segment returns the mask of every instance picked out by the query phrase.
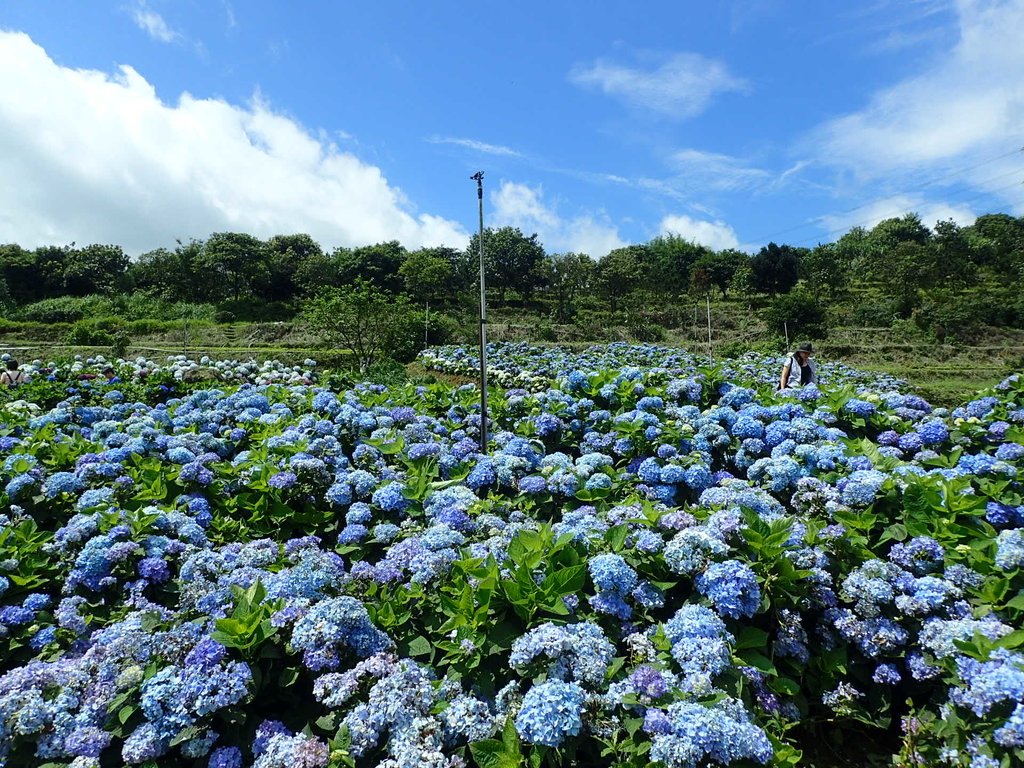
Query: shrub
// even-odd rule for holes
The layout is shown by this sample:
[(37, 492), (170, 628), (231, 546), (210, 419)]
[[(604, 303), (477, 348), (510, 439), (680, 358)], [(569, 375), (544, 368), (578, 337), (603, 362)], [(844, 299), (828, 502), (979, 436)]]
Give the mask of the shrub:
[(109, 315), (111, 308), (111, 303), (105, 297), (95, 296), (73, 297), (69, 296), (47, 299), (24, 306), (16, 313), (18, 319), (46, 323), (68, 322), (72, 323), (86, 318)]
[(800, 289), (774, 297), (762, 312), (762, 316), (770, 332), (784, 336), (788, 330), (789, 339), (798, 337), (822, 338), (827, 334), (826, 305), (804, 289)]
[(295, 313), (291, 306), (283, 302), (269, 302), (256, 299), (240, 299), (220, 302), (217, 306), (217, 315), (230, 315), (232, 319), (217, 322), (232, 322), (238, 320), (254, 322), (283, 321), (291, 319)]
[(118, 328), (112, 333), (111, 352), (111, 356), (118, 358), (126, 358), (130, 341), (130, 337), (123, 328)]
[(425, 330), (427, 346), (443, 345), (454, 341), (459, 331), (459, 323), (449, 315), (438, 312), (430, 312), (426, 313), (417, 310), (412, 312), (412, 323), (416, 329), (416, 334), (422, 347)]
[(168, 321), (152, 319), (142, 319), (130, 321), (125, 326), (126, 332), (132, 336), (143, 336), (169, 332), (174, 328), (174, 324)]
[(633, 317), (627, 322), (626, 327), (628, 333), (630, 337), (638, 341), (645, 342), (654, 342), (664, 340), (666, 333), (663, 327), (642, 317)]
[(889, 327), (893, 320), (899, 317), (897, 302), (893, 299), (881, 297), (868, 297), (859, 301), (851, 313), (849, 321), (853, 325), (863, 327)]
[(304, 316), (311, 329), (326, 341), (351, 350), (354, 362), (360, 371), (365, 371), (376, 361), (383, 358), (391, 358), (401, 361), (411, 361), (416, 353), (418, 344), (414, 312), (405, 296), (388, 294), (359, 279), (354, 285), (328, 291), (309, 300), (304, 308)]
[(983, 323), (983, 308), (979, 306), (976, 298), (949, 291), (932, 291), (925, 296), (919, 310), (915, 311), (915, 320), (920, 327), (933, 333), (940, 342), (950, 338), (965, 342)]
[(751, 352), (763, 355), (776, 355), (785, 351), (785, 343), (782, 337), (770, 340), (757, 342), (735, 341), (726, 342), (714, 349), (716, 356), (724, 358), (735, 358)]
[(534, 334), (538, 341), (556, 341), (557, 335), (554, 327), (550, 322), (544, 321), (540, 321), (536, 326), (534, 330)]
[(95, 324), (85, 321), (79, 321), (74, 324), (64, 340), (67, 344), (75, 346), (110, 346), (114, 344), (114, 335), (110, 332), (99, 327)]

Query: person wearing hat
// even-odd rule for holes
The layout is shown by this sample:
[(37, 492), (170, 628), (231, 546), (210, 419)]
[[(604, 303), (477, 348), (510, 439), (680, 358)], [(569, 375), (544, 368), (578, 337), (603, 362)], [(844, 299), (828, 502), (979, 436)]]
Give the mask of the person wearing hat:
[(787, 358), (782, 370), (779, 386), (780, 390), (804, 385), (817, 382), (817, 366), (811, 358), (813, 353), (812, 343), (804, 343), (799, 345), (796, 351)]

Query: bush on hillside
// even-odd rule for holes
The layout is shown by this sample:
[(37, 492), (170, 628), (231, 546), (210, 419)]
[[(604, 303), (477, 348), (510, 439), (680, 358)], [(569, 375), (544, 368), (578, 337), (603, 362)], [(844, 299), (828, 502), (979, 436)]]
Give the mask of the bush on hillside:
[(352, 361), (362, 373), (378, 360), (390, 358), (405, 362), (415, 358), (419, 343), (414, 311), (405, 296), (388, 294), (359, 279), (354, 284), (325, 292), (308, 301), (304, 307), (304, 317), (311, 330), (325, 342), (352, 351)]
[(115, 338), (113, 333), (92, 322), (80, 321), (74, 324), (65, 338), (65, 343), (74, 346), (109, 346), (114, 344)]
[(75, 297), (67, 296), (43, 300), (35, 303), (26, 305), (14, 313), (16, 319), (45, 323), (73, 323), (85, 318), (108, 315), (111, 309), (109, 300), (101, 296), (91, 296)]
[(797, 338), (822, 338), (826, 336), (828, 329), (826, 304), (804, 289), (798, 289), (789, 293), (779, 295), (773, 298), (761, 314), (770, 332), (780, 336), (788, 335), (791, 340)]

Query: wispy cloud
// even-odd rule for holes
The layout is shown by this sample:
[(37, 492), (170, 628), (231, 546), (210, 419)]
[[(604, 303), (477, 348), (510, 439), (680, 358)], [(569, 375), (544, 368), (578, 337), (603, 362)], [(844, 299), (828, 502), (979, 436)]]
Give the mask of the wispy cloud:
[(222, 4), (226, 15), (227, 27), (232, 28), (237, 27), (237, 20), (232, 3), (228, 0), (222, 0)]
[(463, 147), (481, 153), (493, 155), (520, 158), (524, 157), (523, 153), (508, 147), (488, 143), (472, 139), (455, 137), (449, 137), (433, 136), (427, 138), (426, 141), (435, 144), (448, 144)]
[(555, 204), (546, 203), (542, 188), (503, 180), (498, 189), (491, 194), (494, 221), (499, 226), (517, 226), (527, 234), (537, 233), (547, 252), (576, 252), (585, 253), (595, 258), (601, 258), (612, 250), (626, 245), (615, 226), (609, 223), (603, 212), (587, 212), (567, 218), (560, 215)]
[(771, 178), (771, 174), (766, 170), (752, 166), (733, 156), (692, 149), (684, 149), (674, 152), (669, 159), (669, 165), (676, 173), (676, 182), (684, 185), (693, 191), (711, 190), (733, 192), (753, 189), (765, 185)]
[(129, 10), (136, 25), (154, 39), (166, 43), (173, 43), (182, 39), (182, 35), (170, 27), (160, 14), (150, 8), (144, 0), (140, 0)]
[(794, 176), (808, 166), (812, 165), (812, 161), (808, 160), (799, 160), (779, 175), (776, 181), (777, 185), (781, 185), (787, 181), (790, 177)]
[(706, 109), (713, 96), (722, 92), (747, 90), (747, 82), (731, 75), (724, 63), (693, 53), (684, 52), (675, 54), (666, 59), (660, 57), (656, 66), (645, 68), (628, 66), (600, 59), (593, 64), (576, 66), (569, 73), (570, 82), (582, 87), (593, 87), (632, 106), (680, 119), (696, 116)]
[[(915, 198), (927, 186), (929, 199), (938, 200), (955, 190), (961, 198), (964, 191), (991, 195), (1021, 210), (1021, 188), (1008, 183), (1015, 171), (1024, 173), (1024, 156), (1014, 151), (1022, 145), (1021, 130), (1024, 120), (1024, 0), (958, 0), (955, 27), (957, 40), (918, 73), (875, 93), (861, 110), (828, 121), (811, 132), (799, 150), (814, 157), (816, 164), (836, 170), (845, 195), (909, 195)], [(924, 4), (923, 12), (936, 12), (944, 3)]]
[(867, 47), (866, 51), (871, 54), (894, 53), (918, 46), (922, 44), (937, 41), (944, 33), (943, 29), (937, 25), (923, 29), (908, 31), (898, 29), (889, 31), (879, 36)]
[(907, 49), (935, 42), (950, 35), (949, 22), (956, 14), (957, 0), (878, 0), (872, 3), (854, 4), (840, 14), (841, 23), (819, 40), (819, 44), (831, 42), (838, 38), (863, 37), (870, 41), (863, 51), (870, 55), (898, 53)]

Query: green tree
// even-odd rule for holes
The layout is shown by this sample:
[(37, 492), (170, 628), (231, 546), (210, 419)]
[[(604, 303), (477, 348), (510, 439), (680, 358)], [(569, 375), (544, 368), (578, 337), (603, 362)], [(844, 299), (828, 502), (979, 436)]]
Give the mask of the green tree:
[(196, 267), (203, 280), (209, 284), (211, 297), (217, 300), (230, 298), (236, 301), (252, 296), (256, 287), (267, 284), (268, 272), (266, 261), (266, 243), (249, 234), (226, 232), (212, 234), (205, 242), (196, 260)]
[(977, 273), (971, 241), (966, 230), (951, 220), (936, 222), (934, 234), (927, 246), (928, 257), (927, 272), (924, 282), (927, 287), (964, 288), (973, 285), (977, 282)]
[(645, 269), (645, 285), (652, 292), (676, 294), (686, 291), (690, 284), (690, 273), (697, 262), (712, 255), (711, 249), (688, 240), (677, 233), (657, 236), (647, 243), (645, 252), (641, 254)]
[(847, 266), (847, 270), (852, 276), (865, 277), (871, 278), (876, 255), (880, 249), (871, 238), (869, 231), (862, 227), (854, 227), (834, 243), (837, 259)]
[(34, 250), (34, 277), (40, 281), (35, 291), (37, 297), (41, 299), (63, 296), (65, 268), (70, 253), (73, 249), (75, 244), (73, 242), (65, 246), (42, 246)]
[(406, 249), (397, 241), (390, 241), (352, 249), (338, 248), (333, 255), (337, 265), (340, 280), (343, 285), (362, 280), (368, 281), (382, 290), (392, 293), (400, 293), (405, 283), (399, 271), (407, 255)]
[[(483, 231), (484, 257), (487, 287), (497, 291), (500, 303), (505, 303), (508, 289), (515, 291), (528, 301), (541, 283), (542, 277), (540, 269), (545, 253), (536, 233), (527, 237), (518, 228), (504, 227), (495, 230), (488, 228)], [(467, 262), (477, 260), (479, 247), (479, 234), (473, 234), (466, 252)]]
[(827, 325), (826, 303), (803, 287), (788, 293), (773, 297), (766, 308), (762, 311), (762, 317), (770, 331), (780, 336), (787, 333), (790, 339), (797, 337), (814, 338), (823, 338), (827, 333)]
[[(922, 223), (917, 213), (908, 213), (901, 217), (894, 217), (880, 221), (867, 235), (861, 267), (866, 276), (874, 280), (888, 280), (887, 274), (891, 272), (891, 266), (887, 262), (893, 252), (902, 245), (909, 244), (923, 248), (928, 245), (931, 238), (931, 231)], [(924, 253), (913, 249), (904, 249), (904, 256), (910, 253)]]
[(120, 246), (94, 244), (78, 249), (69, 249), (64, 257), (63, 291), (66, 295), (81, 296), (97, 293), (111, 294), (124, 286), (124, 280), (130, 261)]
[(738, 269), (749, 262), (750, 256), (734, 249), (727, 249), (719, 252), (708, 252), (693, 263), (693, 271), (700, 270), (705, 273), (710, 284), (718, 288), (721, 294), (722, 298), (726, 298), (734, 277)]
[(772, 242), (762, 248), (750, 261), (754, 289), (759, 292), (774, 295), (790, 291), (798, 282), (800, 270), (800, 254), (807, 249), (797, 249), (787, 245), (778, 245)]
[(541, 273), (548, 290), (556, 304), (555, 314), (557, 320), (564, 322), (570, 320), (574, 313), (574, 305), (577, 297), (589, 289), (594, 278), (596, 267), (594, 260), (586, 254), (569, 252), (564, 254), (551, 254), (546, 256), (542, 264)]
[(384, 358), (407, 358), (415, 348), (417, 331), (411, 306), (404, 294), (392, 295), (359, 278), (355, 283), (340, 288), (330, 289), (308, 300), (303, 307), (303, 316), (310, 329), (327, 342), (351, 351), (354, 364), (362, 373), (375, 362)]
[(753, 271), (750, 264), (751, 259), (748, 256), (743, 262), (739, 264), (730, 282), (730, 289), (736, 294), (749, 297), (751, 294), (755, 293)]
[(259, 292), (270, 301), (290, 301), (295, 298), (299, 291), (298, 276), (303, 265), (310, 262), (316, 263), (323, 258), (323, 252), (319, 244), (308, 234), (294, 234), (290, 235), (275, 235), (266, 242), (266, 286)]
[(922, 222), (917, 213), (908, 213), (901, 217), (895, 217), (882, 220), (872, 229), (869, 236), (872, 241), (884, 249), (891, 249), (903, 243), (910, 242), (923, 246), (928, 244), (931, 238), (931, 232)]
[(990, 269), (994, 276), (1004, 281), (1017, 279), (1019, 275), (1019, 267), (1024, 261), (1024, 217), (1015, 218), (1007, 214), (998, 213), (979, 216), (971, 227), (967, 227), (967, 235), (971, 242), (975, 262), (980, 266)]
[(452, 296), (455, 291), (455, 261), (449, 248), (424, 248), (409, 253), (399, 269), (399, 273), (403, 280), (405, 292), (415, 300), (423, 304), (440, 303), (443, 298)]
[(129, 283), (133, 291), (172, 301), (180, 299), (175, 290), (175, 280), (179, 267), (175, 253), (165, 248), (159, 248), (142, 254), (129, 265), (127, 274)]
[(297, 265), (294, 277), (297, 295), (309, 297), (315, 295), (324, 289), (341, 287), (344, 283), (341, 273), (341, 268), (336, 257), (338, 253), (337, 249), (334, 253), (311, 254)]
[(888, 252), (887, 257), (878, 264), (878, 276), (881, 282), (882, 293), (894, 301), (896, 314), (903, 318), (909, 318), (920, 299), (920, 288), (926, 283), (927, 264), (929, 259), (927, 246), (913, 241), (905, 241), (897, 245)]
[(11, 300), (17, 304), (27, 304), (47, 297), (47, 276), (44, 274), (35, 252), (23, 248), (19, 245), (11, 243), (0, 245), (0, 272), (9, 290)]
[(0, 274), (0, 317), (6, 317), (15, 306), (6, 281), (1, 272)]
[(609, 308), (614, 312), (620, 300), (637, 290), (643, 282), (644, 270), (643, 258), (645, 253), (643, 246), (628, 246), (611, 251), (597, 263), (597, 280), (600, 293), (609, 303)]
[(809, 250), (801, 260), (802, 275), (812, 290), (832, 298), (842, 295), (849, 286), (851, 269), (851, 262), (842, 256), (840, 248), (836, 243), (826, 243)]

